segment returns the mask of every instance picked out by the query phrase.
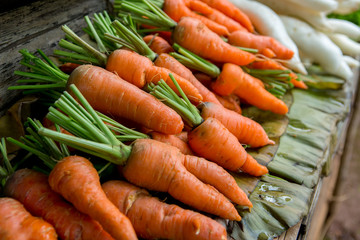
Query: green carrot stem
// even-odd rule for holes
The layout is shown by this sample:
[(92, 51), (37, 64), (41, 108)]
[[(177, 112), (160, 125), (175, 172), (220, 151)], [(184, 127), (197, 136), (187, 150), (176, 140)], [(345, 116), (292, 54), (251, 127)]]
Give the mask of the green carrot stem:
[(97, 59), (93, 57), (81, 54), (74, 53), (72, 52), (68, 52), (60, 50), (56, 50), (55, 48), (54, 53), (56, 55), (62, 56), (64, 57), (68, 57), (77, 60), (81, 61), (85, 61), (89, 63), (91, 63), (95, 65), (102, 65), (102, 62), (101, 62)]
[(2, 154), (3, 158), (4, 166), (5, 164), (7, 174), (10, 175), (15, 171), (13, 169), (8, 158), (6, 146), (5, 138), (1, 138), (0, 150)]
[(56, 162), (47, 155), (49, 154), (46, 154), (34, 148), (30, 147), (29, 146), (24, 144), (21, 142), (10, 137), (8, 137), (7, 140), (12, 143), (28, 151), (37, 156), (42, 160), (45, 165), (52, 169), (56, 164)]
[(63, 25), (62, 28), (63, 31), (72, 38), (73, 38), (75, 42), (86, 50), (86, 51), (97, 59), (98, 59), (102, 66), (105, 66), (107, 61), (107, 56), (103, 53), (94, 48), (89, 44), (73, 32), (70, 28), (65, 25)]
[(98, 172), (99, 176), (100, 175), (113, 163), (109, 162), (108, 163), (104, 165), (105, 166), (101, 168)]
[(108, 51), (107, 50), (102, 41), (97, 33), (88, 16), (84, 16), (85, 20), (93, 35), (93, 36), (95, 39), (97, 43), (98, 47), (100, 51), (100, 52), (104, 53)]
[(58, 88), (64, 88), (66, 85), (62, 83), (53, 83), (55, 84), (50, 84), (34, 85), (27, 85), (15, 86), (11, 86), (7, 89), (11, 90), (15, 90), (28, 89), (41, 89)]
[(28, 77), (30, 78), (42, 80), (48, 82), (59, 82), (59, 80), (60, 80), (65, 83), (67, 82), (63, 79), (54, 79), (54, 77), (47, 75), (43, 75), (29, 72), (15, 71), (14, 70), (14, 74), (19, 76)]
[(110, 145), (96, 142), (69, 135), (61, 133), (51, 130), (44, 128), (39, 129), (39, 134), (53, 139), (60, 142), (81, 150), (88, 153), (102, 158), (108, 161), (118, 165), (124, 165), (130, 155), (131, 151), (131, 147), (125, 145), (115, 146)]
[(151, 60), (153, 61), (156, 57), (157, 56), (148, 46), (143, 40), (141, 36), (140, 36), (136, 33), (128, 28), (117, 20), (115, 20), (112, 24), (112, 25), (116, 30), (119, 34), (121, 36), (122, 34), (122, 36), (126, 35), (129, 42), (128, 43), (133, 45), (137, 52), (142, 55), (147, 57)]
[(179, 54), (170, 53), (170, 55), (174, 56), (176, 58), (182, 63), (186, 66), (189, 65), (189, 67), (198, 70), (207, 74), (212, 77), (216, 77), (220, 75), (220, 70), (218, 67), (195, 54), (188, 50), (175, 43), (174, 45), (173, 43), (173, 47)]
[(64, 39), (61, 39), (59, 42), (59, 46), (61, 47), (77, 53), (84, 55), (88, 55), (88, 52), (86, 51), (81, 47)]
[[(62, 153), (66, 156), (70, 156), (70, 152), (68, 148), (65, 144), (61, 143), (60, 144), (60, 148)], [(58, 132), (61, 132), (61, 130), (59, 126), (60, 125), (55, 124), (55, 127)]]
[(62, 71), (58, 68), (58, 67), (54, 62), (50, 60), (50, 58), (45, 55), (44, 52), (39, 49), (37, 49), (37, 51), (46, 62), (54, 69), (60, 72)]
[(104, 38), (114, 43), (120, 44), (134, 51), (136, 51), (135, 47), (131, 44), (123, 39), (112, 35), (107, 33), (105, 33), (104, 36)]
[(258, 49), (250, 48), (242, 47), (238, 46), (234, 46), (244, 51), (251, 53), (258, 53)]

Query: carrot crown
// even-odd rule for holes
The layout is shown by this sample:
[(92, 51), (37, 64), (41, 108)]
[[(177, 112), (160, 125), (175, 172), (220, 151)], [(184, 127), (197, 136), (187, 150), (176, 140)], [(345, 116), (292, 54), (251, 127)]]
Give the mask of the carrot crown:
[(186, 49), (175, 43), (174, 42), (173, 47), (177, 52), (178, 53), (172, 52), (168, 54), (172, 56), (175, 58), (185, 66), (191, 69), (197, 70), (202, 72), (214, 78), (220, 75), (220, 70), (217, 66), (206, 60)]
[[(119, 165), (125, 164), (125, 163), (131, 152), (131, 147), (124, 144), (117, 138), (112, 129), (117, 130), (121, 125), (113, 120), (103, 115), (98, 113), (94, 110), (76, 87), (74, 84), (69, 87), (80, 103), (80, 105), (66, 90), (54, 105), (58, 110), (53, 107), (49, 107), (49, 112), (46, 118), (59, 125), (74, 135), (74, 136), (61, 133), (44, 128), (40, 128), (38, 132), (40, 135), (45, 136), (79, 150), (104, 159), (112, 163)], [(147, 136), (145, 135), (129, 129), (129, 133), (125, 128), (122, 131), (127, 134), (122, 138), (126, 140), (138, 138), (147, 138)], [(107, 122), (113, 126), (110, 127), (103, 122)]]
[[(173, 20), (165, 13), (162, 11), (163, 1), (161, 0), (150, 0), (152, 1), (146, 0), (114, 0), (114, 9), (117, 14), (117, 17), (122, 18), (127, 16), (130, 14), (133, 19), (138, 23), (150, 26), (160, 27), (162, 31), (170, 31), (170, 29), (175, 27), (178, 24)], [(158, 31), (160, 29), (154, 29)]]
[(146, 90), (152, 95), (159, 99), (165, 104), (173, 109), (181, 116), (188, 126), (195, 127), (201, 124), (203, 120), (198, 110), (188, 99), (175, 79), (172, 74), (169, 74), (170, 77), (180, 94), (182, 98), (181, 98), (168, 86), (164, 80), (160, 80), (156, 85), (151, 83), (146, 86)]
[(60, 92), (65, 89), (66, 85), (69, 75), (65, 74), (57, 67), (55, 63), (48, 58), (39, 48), (37, 51), (43, 59), (37, 57), (26, 49), (23, 49), (19, 51), (23, 55), (23, 59), (20, 64), (30, 69), (30, 72), (16, 71), (15, 70), (14, 74), (26, 78), (22, 78), (16, 81), (19, 85), (15, 86), (11, 86), (7, 89), (12, 90), (27, 90), (23, 92), (26, 94), (36, 93), (38, 92), (46, 96), (46, 98), (51, 100), (50, 102), (54, 101), (60, 96)]

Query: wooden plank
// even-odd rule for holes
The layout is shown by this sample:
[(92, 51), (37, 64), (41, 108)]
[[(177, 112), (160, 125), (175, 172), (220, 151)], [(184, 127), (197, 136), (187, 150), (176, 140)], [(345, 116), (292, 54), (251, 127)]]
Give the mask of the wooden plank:
[(15, 83), (16, 78), (13, 74), (14, 70), (24, 69), (18, 64), (21, 59), (21, 55), (17, 52), (21, 49), (25, 48), (32, 52), (39, 48), (47, 54), (51, 54), (56, 47), (59, 40), (65, 36), (61, 29), (61, 25), (66, 24), (79, 34), (82, 27), (86, 26), (83, 17), (87, 14), (104, 10), (106, 7), (106, 1), (90, 0), (83, 0), (75, 1), (65, 0), (61, 1), (57, 0), (51, 0), (49, 1), (38, 1), (28, 6), (24, 6), (9, 12), (0, 14), (0, 21), (3, 25), (0, 29), (0, 73), (1, 77), (0, 86), (0, 117), (4, 112), (20, 95), (20, 91), (8, 91), (7, 88)]

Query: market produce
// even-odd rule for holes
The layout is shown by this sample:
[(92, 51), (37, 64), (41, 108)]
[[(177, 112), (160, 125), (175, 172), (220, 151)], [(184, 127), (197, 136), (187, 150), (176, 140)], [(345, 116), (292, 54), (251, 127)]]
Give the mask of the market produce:
[(200, 0), (205, 3), (211, 7), (220, 11), (229, 17), (240, 23), (243, 26), (250, 32), (254, 32), (254, 28), (248, 16), (242, 12), (239, 8), (235, 7), (232, 3), (227, 0)]
[(358, 56), (360, 53), (360, 44), (357, 42), (356, 42), (345, 35), (343, 34), (335, 33), (326, 34), (328, 35), (328, 36), (331, 40), (334, 43), (338, 46), (344, 55), (353, 56)]
[[(156, 86), (149, 86), (149, 92), (153, 95), (162, 100), (166, 104), (170, 106), (182, 116), (184, 120), (191, 128), (188, 134), (188, 141), (191, 148), (194, 152), (218, 164), (226, 169), (233, 171), (238, 171), (240, 170), (255, 176), (260, 176), (266, 174), (268, 171), (266, 167), (260, 164), (246, 152), (237, 139), (232, 133), (221, 124), (221, 122), (213, 118), (202, 119), (196, 108), (192, 105), (183, 93), (181, 94), (183, 99), (179, 98), (163, 81)], [(182, 92), (180, 87), (177, 85), (180, 92)], [(172, 80), (176, 83), (175, 79)]]
[(300, 59), (298, 49), (295, 43), (289, 36), (281, 20), (274, 11), (270, 8), (258, 2), (245, 0), (230, 0), (233, 4), (244, 12), (250, 19), (257, 31), (261, 34), (266, 36), (270, 36), (277, 40), (285, 46), (290, 49), (294, 52), (293, 58), (289, 61), (285, 63), (285, 66), (295, 71), (306, 75), (307, 72)]
[(360, 40), (360, 27), (357, 25), (353, 23), (346, 20), (332, 18), (328, 18), (327, 20), (332, 27), (333, 29), (333, 33), (336, 33), (343, 34), (356, 41)]
[(258, 49), (260, 53), (270, 58), (287, 59), (291, 59), (295, 53), (293, 51), (285, 47), (272, 37), (257, 35), (242, 31), (235, 31), (230, 34), (228, 38), (228, 42), (232, 45), (250, 48)]
[(349, 79), (352, 75), (352, 71), (344, 61), (342, 57), (343, 55), (340, 49), (323, 33), (316, 30), (306, 23), (300, 20), (291, 17), (285, 16), (281, 16), (281, 20), (282, 20), (289, 34), (296, 43), (299, 48), (305, 56), (314, 62), (320, 64), (321, 67), (327, 72), (345, 79)]
[(76, 207), (80, 211), (87, 214), (100, 223), (104, 228), (108, 232), (116, 239), (137, 239), (136, 234), (129, 219), (123, 214), (115, 206), (106, 196), (101, 187), (98, 173), (91, 163), (91, 162), (84, 158), (79, 156), (69, 156), (58, 162), (49, 175), (49, 184), (53, 190), (59, 193)]
[(224, 227), (220, 224), (210, 218), (189, 210), (183, 209), (175, 205), (169, 205), (152, 196), (145, 190), (125, 182), (121, 181), (108, 181), (103, 184), (102, 187), (108, 198), (125, 214), (129, 217), (138, 235), (143, 238), (148, 239), (160, 238), (163, 239), (185, 240), (200, 239), (206, 240), (219, 239), (225, 240), (227, 235)]
[[(70, 88), (75, 92), (76, 96), (91, 114), (91, 118), (79, 115), (74, 111), (67, 111), (70, 109), (61, 107), (70, 96), (64, 96), (59, 100), (57, 105), (62, 112), (69, 114), (70, 117), (78, 120), (68, 124), (61, 120), (63, 114), (55, 109), (51, 108), (47, 118), (60, 125), (70, 132), (77, 135), (74, 131), (73, 125), (77, 125), (79, 129), (83, 125), (89, 132), (82, 130), (80, 134), (81, 138), (67, 135), (43, 128), (39, 130), (40, 134), (66, 144), (79, 150), (87, 152), (119, 165), (126, 165), (120, 170), (128, 181), (151, 190), (167, 192), (175, 198), (199, 210), (211, 213), (226, 218), (233, 220), (240, 220), (240, 217), (232, 204), (220, 192), (231, 190), (229, 191), (233, 194), (239, 194), (247, 200), (246, 195), (237, 185), (235, 181), (229, 182), (232, 178), (225, 170), (218, 166), (211, 168), (216, 170), (207, 178), (218, 185), (214, 187), (223, 186), (227, 188), (217, 190), (213, 187), (202, 182), (203, 174), (207, 174), (209, 167), (212, 163), (194, 156), (189, 156), (181, 154), (179, 149), (151, 139), (141, 139), (135, 140), (131, 146), (125, 145), (116, 139), (111, 131), (103, 123), (74, 85)], [(191, 165), (193, 161), (202, 162), (202, 166), (198, 165), (197, 172), (201, 174), (199, 179), (195, 176), (196, 172), (191, 172), (186, 167), (187, 162)], [(92, 118), (95, 118), (100, 127), (95, 129), (92, 124)], [(79, 106), (76, 107), (82, 112), (85, 110)], [(252, 204), (247, 201), (246, 205)]]
[(19, 200), (32, 215), (40, 217), (53, 225), (57, 233), (61, 239), (90, 239), (109, 240), (114, 239), (106, 232), (105, 232), (101, 225), (88, 216), (80, 212), (66, 201), (58, 194), (52, 190), (48, 183), (48, 176), (42, 173), (29, 169), (20, 169), (15, 172), (7, 181), (4, 191), (5, 195)]
[[(40, 82), (40, 85), (24, 85), (12, 87), (8, 89), (47, 89), (55, 86), (58, 89), (65, 89), (67, 84), (74, 83), (92, 103), (96, 109), (105, 113), (124, 118), (129, 119), (155, 131), (171, 134), (175, 134), (181, 132), (183, 125), (181, 118), (178, 114), (145, 92), (131, 84), (123, 80), (119, 77), (99, 67), (88, 65), (78, 67), (70, 76), (56, 69), (45, 63), (25, 50), (20, 51), (27, 58), (35, 63), (29, 66), (36, 68), (40, 64), (46, 73), (40, 73), (34, 74), (23, 72), (15, 72), (20, 75), (33, 77), (35, 82)], [(47, 79), (45, 83), (43, 80), (36, 80), (36, 78), (43, 79)], [(118, 98), (119, 94), (122, 94), (122, 98)], [(153, 115), (154, 112), (163, 113)], [(61, 78), (57, 77), (61, 72)], [(140, 117), (144, 115), (148, 118)], [(128, 106), (126, 109), (122, 106)]]
[(269, 110), (275, 113), (280, 114), (285, 114), (288, 112), (288, 108), (284, 102), (276, 97), (270, 93), (262, 86), (250, 75), (246, 73), (238, 66), (230, 63), (225, 63), (221, 73), (217, 79), (212, 85), (212, 89), (217, 93), (221, 95), (228, 95), (233, 93), (244, 99), (251, 104), (263, 110)]
[(166, 143), (179, 149), (181, 152), (182, 153), (186, 155), (194, 155), (192, 151), (188, 145), (186, 140), (186, 142), (175, 135), (168, 135), (156, 132), (150, 132), (149, 135), (150, 135), (152, 139), (165, 143)]

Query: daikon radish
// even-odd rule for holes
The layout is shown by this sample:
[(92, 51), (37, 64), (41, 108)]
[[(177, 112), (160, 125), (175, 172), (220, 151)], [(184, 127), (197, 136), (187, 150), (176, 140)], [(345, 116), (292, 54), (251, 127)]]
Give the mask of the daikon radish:
[(343, 54), (351, 56), (356, 56), (360, 54), (360, 44), (354, 41), (345, 35), (343, 34), (333, 33), (329, 33), (331, 34), (327, 34), (330, 39), (340, 48)]
[(327, 19), (326, 12), (318, 11), (314, 11), (307, 7), (297, 4), (292, 1), (284, 0), (280, 1), (276, 0), (256, 0), (266, 5), (272, 9), (278, 14), (290, 16), (298, 18), (310, 24), (315, 28), (319, 30), (324, 31), (332, 32), (332, 26), (328, 23)]
[(360, 62), (352, 57), (348, 56), (343, 56), (343, 60), (347, 63), (350, 68), (356, 68), (360, 67)]
[(262, 35), (270, 36), (276, 39), (285, 46), (293, 51), (294, 55), (292, 59), (285, 64), (289, 68), (295, 71), (303, 74), (307, 74), (307, 72), (300, 60), (298, 49), (296, 45), (287, 33), (285, 28), (283, 24), (277, 14), (270, 8), (258, 2), (253, 1), (241, 0), (228, 0), (240, 9), (248, 16), (258, 32)]
[(326, 12), (331, 12), (338, 8), (338, 2), (335, 0), (287, 0), (281, 2), (290, 2), (296, 4), (305, 8), (307, 8), (311, 11)]
[(280, 16), (290, 36), (295, 42), (300, 50), (308, 57), (318, 64), (327, 72), (336, 76), (346, 79), (352, 78), (352, 72), (348, 65), (344, 62), (342, 53), (339, 47), (336, 46), (324, 33), (317, 31), (308, 24), (298, 19), (286, 16)]
[(357, 40), (355, 41), (360, 40), (360, 27), (353, 23), (346, 20), (340, 19), (335, 19), (329, 18), (327, 21), (332, 25), (333, 29), (333, 33), (338, 33), (343, 34), (347, 36), (352, 39)]
[(339, 14), (348, 14), (359, 9), (360, 5), (360, 0), (338, 0), (338, 8), (332, 12)]

